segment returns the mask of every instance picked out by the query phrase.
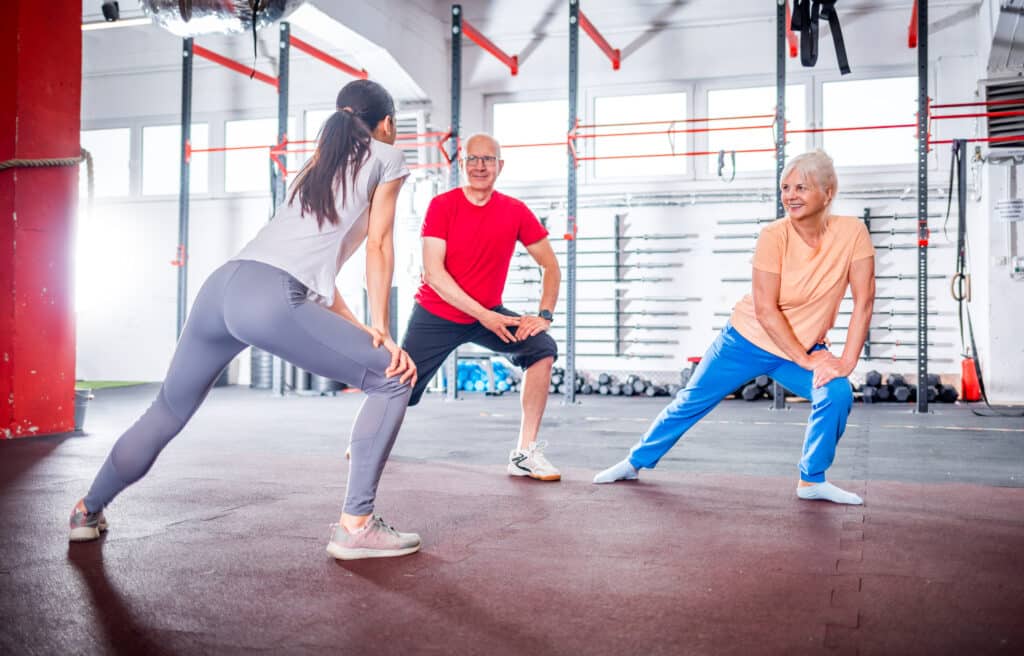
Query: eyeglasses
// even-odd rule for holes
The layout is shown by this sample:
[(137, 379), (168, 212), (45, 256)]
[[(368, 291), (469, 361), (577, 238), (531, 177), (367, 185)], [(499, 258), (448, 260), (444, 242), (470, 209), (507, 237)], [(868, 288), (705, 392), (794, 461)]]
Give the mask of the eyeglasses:
[(498, 157), (487, 155), (484, 156), (470, 155), (463, 159), (466, 166), (469, 167), (481, 164), (488, 167), (495, 166), (498, 160)]

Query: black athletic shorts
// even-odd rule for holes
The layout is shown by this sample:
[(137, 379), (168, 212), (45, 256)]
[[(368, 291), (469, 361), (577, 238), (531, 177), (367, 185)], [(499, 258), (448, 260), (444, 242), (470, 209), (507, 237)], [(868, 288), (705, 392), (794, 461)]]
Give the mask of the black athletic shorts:
[[(524, 369), (547, 357), (557, 358), (557, 344), (546, 331), (519, 342), (505, 343), (494, 333), (478, 322), (467, 324), (456, 323), (432, 314), (416, 302), (408, 324), (402, 346), (417, 366), (418, 381), (413, 391), (409, 405), (417, 405), (427, 385), (452, 351), (462, 344), (472, 343), (508, 356), (512, 363)], [(510, 316), (520, 316), (500, 305), (491, 310)], [(513, 326), (508, 329), (513, 335), (517, 328)]]

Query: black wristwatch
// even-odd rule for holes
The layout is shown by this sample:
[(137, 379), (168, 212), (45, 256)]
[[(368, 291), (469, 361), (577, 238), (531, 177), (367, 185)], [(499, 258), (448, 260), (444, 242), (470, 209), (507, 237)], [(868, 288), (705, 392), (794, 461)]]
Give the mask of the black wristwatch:
[(553, 315), (551, 311), (546, 309), (543, 309), (538, 312), (539, 317), (548, 321), (551, 322), (553, 321)]

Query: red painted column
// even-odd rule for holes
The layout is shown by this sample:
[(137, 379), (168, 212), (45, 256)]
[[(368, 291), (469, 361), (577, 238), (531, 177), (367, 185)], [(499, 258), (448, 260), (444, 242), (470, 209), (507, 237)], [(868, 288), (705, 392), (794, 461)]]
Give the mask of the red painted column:
[[(69, 431), (73, 429), (75, 354), (72, 271), (72, 238), (77, 199), (78, 167), (11, 168), (0, 171), (0, 439)], [(40, 3), (34, 0), (6, 0), (0, 32), (0, 160), (78, 157), (80, 153), (81, 41), (81, 2)]]

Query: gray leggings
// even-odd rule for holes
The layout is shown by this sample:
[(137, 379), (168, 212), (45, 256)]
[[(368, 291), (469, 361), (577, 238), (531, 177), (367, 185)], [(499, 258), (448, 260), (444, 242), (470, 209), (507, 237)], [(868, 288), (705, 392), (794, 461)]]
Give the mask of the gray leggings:
[(253, 261), (228, 261), (209, 277), (197, 296), (157, 398), (141, 418), (118, 439), (83, 501), (90, 512), (102, 510), (125, 488), (145, 475), (163, 448), (178, 434), (201, 404), (219, 373), (248, 344), (276, 355), (306, 370), (362, 389), (368, 395), (355, 420), (351, 436), (351, 461), (344, 509), (348, 514), (365, 515), (372, 513), (377, 484), (404, 417), (412, 388), (395, 377), (388, 379), (383, 375), (391, 360), (385, 348), (374, 349), (369, 334), (324, 307), (307, 299), (307, 288), (281, 269)]

